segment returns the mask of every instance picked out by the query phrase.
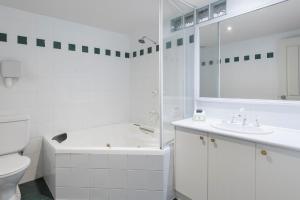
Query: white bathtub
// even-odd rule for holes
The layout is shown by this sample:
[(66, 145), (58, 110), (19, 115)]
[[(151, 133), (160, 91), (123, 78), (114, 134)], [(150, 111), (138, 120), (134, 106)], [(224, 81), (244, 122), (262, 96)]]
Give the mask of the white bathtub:
[(163, 149), (159, 149), (159, 133), (140, 129), (140, 127), (133, 124), (118, 124), (67, 133), (68, 135), (67, 139), (62, 143), (52, 140), (52, 136), (44, 137), (44, 165), (45, 179), (55, 199), (60, 200), (73, 200), (77, 199), (84, 200), (162, 200), (168, 200), (172, 198), (172, 173), (173, 169), (172, 164), (171, 147)]

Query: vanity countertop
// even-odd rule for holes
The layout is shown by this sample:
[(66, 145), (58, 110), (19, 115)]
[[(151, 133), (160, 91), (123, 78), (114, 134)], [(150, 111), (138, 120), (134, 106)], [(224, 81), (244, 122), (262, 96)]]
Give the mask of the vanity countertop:
[(261, 144), (265, 144), (275, 146), (286, 148), (298, 151), (300, 151), (300, 130), (284, 128), (268, 126), (264, 126), (273, 130), (273, 134), (260, 135), (254, 134), (234, 133), (236, 132), (225, 131), (212, 127), (211, 124), (221, 122), (221, 120), (215, 120), (211, 119), (204, 122), (194, 121), (190, 118), (185, 120), (176, 121), (172, 123), (174, 126), (179, 127), (196, 130), (212, 134), (234, 138), (244, 140)]

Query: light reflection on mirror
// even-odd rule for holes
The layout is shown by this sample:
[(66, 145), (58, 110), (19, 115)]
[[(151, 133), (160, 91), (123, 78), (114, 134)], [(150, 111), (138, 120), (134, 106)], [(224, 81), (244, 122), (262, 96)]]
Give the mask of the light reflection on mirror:
[(209, 25), (202, 28), (200, 28), (200, 97), (219, 97), (219, 61), (218, 63), (219, 57), (219, 26), (216, 22), (216, 24)]

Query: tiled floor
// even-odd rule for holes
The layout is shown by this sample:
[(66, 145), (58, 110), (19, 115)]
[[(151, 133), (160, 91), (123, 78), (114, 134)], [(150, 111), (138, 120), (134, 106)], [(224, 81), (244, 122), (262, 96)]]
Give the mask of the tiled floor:
[(41, 178), (34, 181), (26, 183), (19, 185), (20, 190), (22, 195), (21, 200), (53, 200), (53, 198), (44, 180), (44, 179)]

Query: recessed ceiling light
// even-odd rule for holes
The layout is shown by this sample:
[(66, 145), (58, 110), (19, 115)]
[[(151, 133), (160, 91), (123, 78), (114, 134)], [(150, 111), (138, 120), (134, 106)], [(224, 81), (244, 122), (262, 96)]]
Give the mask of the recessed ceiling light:
[(227, 29), (227, 31), (232, 31), (232, 27), (230, 26), (228, 26)]

